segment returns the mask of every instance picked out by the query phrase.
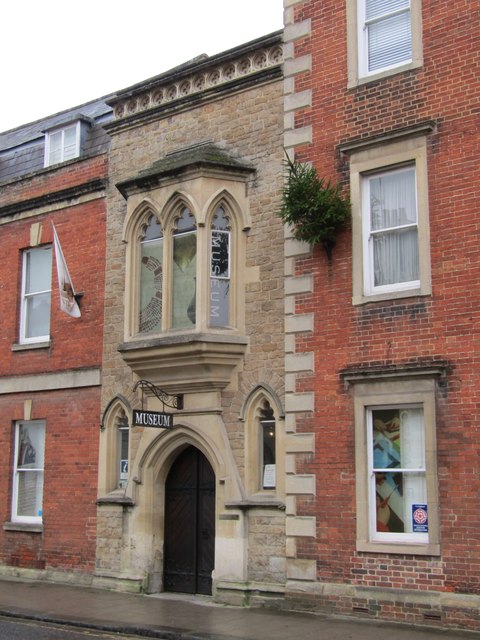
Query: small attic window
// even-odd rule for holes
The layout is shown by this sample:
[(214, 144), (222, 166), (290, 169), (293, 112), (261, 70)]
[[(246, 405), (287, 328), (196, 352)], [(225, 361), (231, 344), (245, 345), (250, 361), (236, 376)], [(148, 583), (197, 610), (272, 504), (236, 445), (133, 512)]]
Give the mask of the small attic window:
[(46, 167), (67, 161), (75, 158), (79, 156), (81, 152), (82, 124), (79, 120), (68, 125), (49, 130), (45, 132), (45, 159), (44, 166)]

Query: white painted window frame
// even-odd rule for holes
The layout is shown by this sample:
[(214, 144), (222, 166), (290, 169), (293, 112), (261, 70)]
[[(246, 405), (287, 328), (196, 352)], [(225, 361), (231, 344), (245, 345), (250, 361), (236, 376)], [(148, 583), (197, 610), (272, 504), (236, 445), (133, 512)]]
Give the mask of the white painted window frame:
[[(435, 374), (426, 373), (405, 378), (387, 374), (374, 380), (364, 379), (354, 382), (353, 396), (354, 400), (355, 434), (357, 528), (357, 551), (390, 554), (440, 555), (440, 536), (436, 433), (436, 385)], [(421, 407), (423, 411), (424, 439), (424, 470), (425, 474), (429, 529), (427, 535), (403, 533), (390, 534), (377, 532), (372, 507), (372, 468), (371, 453), (368, 439), (369, 435), (368, 414), (369, 410), (382, 409), (390, 407)]]
[[(368, 26), (374, 22), (378, 23), (382, 21), (397, 15), (408, 13), (411, 21), (411, 0), (408, 7), (386, 13), (380, 17), (371, 20), (367, 20), (366, 15), (366, 0), (357, 0), (358, 4), (357, 7), (358, 48), (359, 72), (360, 77), (365, 77), (393, 70), (397, 68), (412, 63), (413, 55), (396, 63), (369, 71), (368, 54), (369, 43), (368, 40)], [(413, 41), (411, 44), (413, 50)]]
[[(365, 295), (369, 296), (377, 294), (388, 294), (394, 292), (398, 292), (407, 291), (413, 289), (418, 290), (420, 287), (420, 278), (410, 281), (398, 282), (385, 285), (375, 285), (374, 276), (374, 233), (371, 228), (370, 184), (372, 179), (393, 174), (408, 169), (413, 169), (415, 172), (415, 189), (416, 223), (408, 225), (411, 228), (415, 227), (417, 234), (417, 247), (418, 245), (418, 191), (415, 164), (410, 164), (403, 167), (389, 168), (385, 170), (362, 176), (362, 213), (363, 233), (364, 285)], [(403, 228), (399, 226), (398, 229)]]
[(402, 473), (402, 476), (413, 472), (426, 478), (425, 451), (425, 423), (423, 417), (423, 406), (416, 404), (406, 404), (404, 405), (395, 405), (367, 407), (366, 412), (367, 442), (367, 456), (369, 487), (368, 489), (369, 501), (368, 509), (369, 511), (369, 522), (370, 540), (374, 542), (402, 543), (405, 544), (428, 544), (429, 538), (428, 533), (413, 533), (381, 532), (377, 531), (376, 493), (375, 474), (375, 469), (373, 459), (373, 422), (372, 418), (374, 410), (383, 409), (422, 409), (422, 417), (423, 437), (422, 442), (417, 444), (423, 446), (422, 453), (422, 458), (423, 462), (422, 466), (415, 469), (411, 468), (393, 468), (390, 472)]
[(410, 60), (370, 72), (365, 71), (365, 62), (367, 54), (364, 29), (365, 23), (365, 0), (346, 0), (347, 28), (347, 63), (348, 81), (347, 86), (351, 88), (402, 72), (421, 67), (423, 63), (422, 20), (422, 0), (410, 0), (410, 9), (412, 36), (412, 56)]
[[(15, 431), (14, 435), (15, 439), (13, 470), (12, 497), (11, 516), (11, 521), (16, 523), (31, 524), (42, 524), (43, 520), (43, 507), (44, 487), (43, 483), (44, 475), (44, 463), (42, 467), (29, 469), (28, 471), (18, 471), (19, 440), (20, 426), (27, 425), (36, 428), (43, 428), (44, 431), (43, 436), (44, 440), (43, 444), (45, 453), (46, 423), (44, 420), (33, 420), (31, 421), (19, 421), (15, 423)], [(18, 498), (19, 474), (31, 472), (42, 475), (42, 494), (40, 502), (41, 504), (40, 514), (36, 516), (24, 516), (18, 515)]]
[[(45, 134), (45, 147), (44, 166), (47, 167), (52, 166), (79, 157), (80, 153), (81, 139), (81, 121), (76, 121), (75, 123), (49, 130)], [(65, 157), (66, 153), (65, 136), (66, 132), (73, 129), (75, 130), (75, 147), (73, 155)], [(57, 134), (61, 134), (60, 155), (60, 159), (54, 163), (51, 158), (52, 150), (52, 137)]]
[(50, 280), (50, 287), (44, 290), (40, 290), (33, 293), (26, 293), (28, 270), (28, 264), (27, 259), (29, 254), (35, 251), (42, 251), (50, 247), (36, 247), (24, 250), (22, 258), (22, 280), (21, 303), (19, 339), (20, 344), (32, 344), (50, 341), (50, 333), (41, 336), (29, 337), (26, 336), (27, 324), (28, 300), (35, 295), (50, 293), (51, 297), (51, 277)]
[[(352, 251), (353, 255), (352, 268), (353, 292), (352, 301), (354, 305), (363, 304), (374, 301), (398, 299), (408, 297), (431, 295), (431, 269), (428, 191), (427, 150), (427, 138), (423, 134), (402, 140), (386, 141), (373, 147), (359, 150), (351, 153), (350, 164), (350, 189), (352, 208)], [(366, 236), (364, 216), (370, 214), (364, 203), (363, 180), (365, 176), (386, 172), (406, 166), (415, 166), (419, 259), (419, 281), (416, 286), (411, 282), (407, 287), (402, 282), (384, 291), (377, 290), (373, 292), (368, 285), (369, 274), (365, 266), (368, 259), (364, 237)]]

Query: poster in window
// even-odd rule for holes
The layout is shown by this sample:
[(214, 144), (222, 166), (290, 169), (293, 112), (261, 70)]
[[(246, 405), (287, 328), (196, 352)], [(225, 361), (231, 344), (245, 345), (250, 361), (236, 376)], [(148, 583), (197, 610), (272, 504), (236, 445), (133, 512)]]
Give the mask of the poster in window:
[(428, 533), (428, 509), (427, 504), (412, 504), (412, 528), (413, 532), (420, 533)]
[(271, 488), (275, 488), (276, 484), (276, 464), (264, 464), (263, 483), (263, 488), (267, 489)]

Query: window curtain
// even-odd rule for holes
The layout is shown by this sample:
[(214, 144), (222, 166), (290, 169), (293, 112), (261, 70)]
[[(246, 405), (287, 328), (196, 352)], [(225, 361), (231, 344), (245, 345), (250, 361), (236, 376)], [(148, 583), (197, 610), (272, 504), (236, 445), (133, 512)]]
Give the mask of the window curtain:
[(373, 244), (373, 261), (374, 285), (379, 286), (419, 280), (418, 236), (417, 221), (415, 177), (414, 168), (370, 178), (371, 235)]
[(42, 513), (43, 481), (44, 455), (45, 429), (44, 425), (29, 426), (20, 424), (18, 428), (17, 463), (17, 516), (41, 517)]

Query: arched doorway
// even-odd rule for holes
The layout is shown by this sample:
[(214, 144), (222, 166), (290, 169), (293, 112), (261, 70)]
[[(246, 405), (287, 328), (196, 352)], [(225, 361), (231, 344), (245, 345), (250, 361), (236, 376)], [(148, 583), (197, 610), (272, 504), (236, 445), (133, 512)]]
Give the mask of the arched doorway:
[(169, 591), (187, 593), (197, 593), (210, 595), (212, 591), (212, 573), (214, 566), (215, 534), (215, 474), (206, 457), (195, 447), (189, 446), (175, 460), (167, 477), (165, 488), (164, 578), (164, 590)]

